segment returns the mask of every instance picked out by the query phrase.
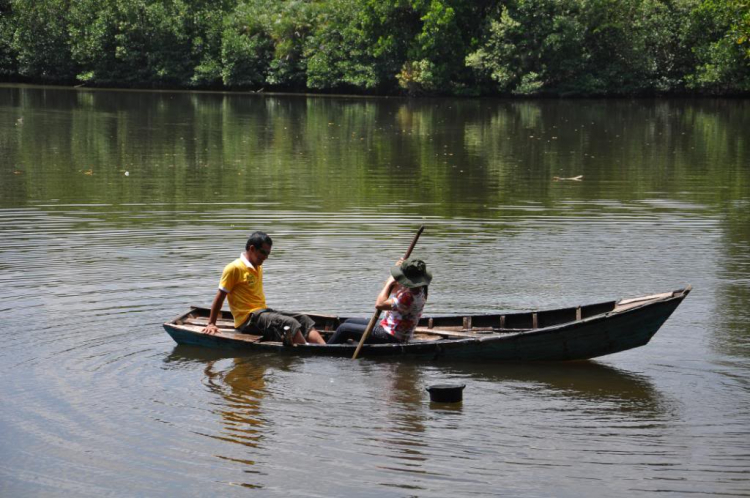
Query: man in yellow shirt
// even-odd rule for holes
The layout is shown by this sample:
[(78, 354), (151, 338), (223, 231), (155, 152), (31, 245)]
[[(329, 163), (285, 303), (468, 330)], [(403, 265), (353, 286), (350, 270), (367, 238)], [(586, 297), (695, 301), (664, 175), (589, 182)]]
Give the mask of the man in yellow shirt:
[(256, 231), (248, 239), (245, 250), (238, 259), (230, 263), (224, 268), (218, 290), (212, 304), (208, 325), (202, 331), (212, 335), (218, 331), (216, 321), (225, 299), (228, 297), (229, 306), (234, 319), (234, 327), (242, 332), (262, 334), (264, 339), (270, 341), (281, 341), (287, 344), (304, 344), (308, 343), (325, 344), (324, 340), (315, 327), (313, 320), (305, 315), (277, 311), (267, 308), (263, 288), (262, 279), (263, 275), (262, 264), (269, 257), (272, 247), (272, 240), (265, 232)]

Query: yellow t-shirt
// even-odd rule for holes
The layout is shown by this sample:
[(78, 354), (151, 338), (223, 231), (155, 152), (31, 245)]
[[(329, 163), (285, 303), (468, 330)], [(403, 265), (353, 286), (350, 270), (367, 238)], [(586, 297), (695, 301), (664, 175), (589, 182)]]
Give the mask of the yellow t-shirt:
[(263, 290), (262, 279), (262, 267), (256, 268), (248, 261), (243, 253), (240, 257), (229, 264), (224, 268), (219, 286), (219, 289), (227, 293), (230, 310), (234, 318), (234, 326), (238, 327), (244, 323), (253, 311), (267, 307)]

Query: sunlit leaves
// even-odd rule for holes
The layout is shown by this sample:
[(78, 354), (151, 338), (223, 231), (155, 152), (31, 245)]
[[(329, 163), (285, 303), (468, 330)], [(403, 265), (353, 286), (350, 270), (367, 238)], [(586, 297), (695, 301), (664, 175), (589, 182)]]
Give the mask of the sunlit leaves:
[(692, 15), (694, 43), (693, 50), (697, 58), (695, 72), (687, 77), (691, 88), (719, 93), (745, 92), (750, 91), (750, 0), (704, 0)]

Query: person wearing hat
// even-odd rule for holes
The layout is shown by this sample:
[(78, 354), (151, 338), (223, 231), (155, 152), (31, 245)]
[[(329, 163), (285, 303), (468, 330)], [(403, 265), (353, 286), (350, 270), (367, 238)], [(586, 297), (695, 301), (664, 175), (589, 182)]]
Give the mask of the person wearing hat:
[[(391, 269), (391, 276), (378, 296), (376, 302), (376, 309), (386, 312), (384, 317), (373, 329), (366, 343), (372, 344), (395, 343), (404, 343), (410, 340), (421, 316), (428, 294), (428, 286), (432, 279), (432, 275), (427, 269), (424, 261), (416, 258), (410, 258), (406, 260), (400, 260)], [(344, 343), (350, 339), (356, 342), (360, 340), (369, 323), (369, 318), (353, 318), (347, 320), (339, 326), (327, 343), (332, 344)]]

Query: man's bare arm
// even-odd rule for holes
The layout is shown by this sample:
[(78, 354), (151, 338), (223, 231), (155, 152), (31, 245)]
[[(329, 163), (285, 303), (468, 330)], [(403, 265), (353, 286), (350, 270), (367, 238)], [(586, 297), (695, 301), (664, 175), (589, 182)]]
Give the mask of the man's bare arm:
[(218, 290), (211, 307), (211, 310), (207, 326), (203, 330), (204, 333), (210, 334), (214, 334), (219, 331), (216, 323), (225, 299), (227, 293), (221, 290)]

